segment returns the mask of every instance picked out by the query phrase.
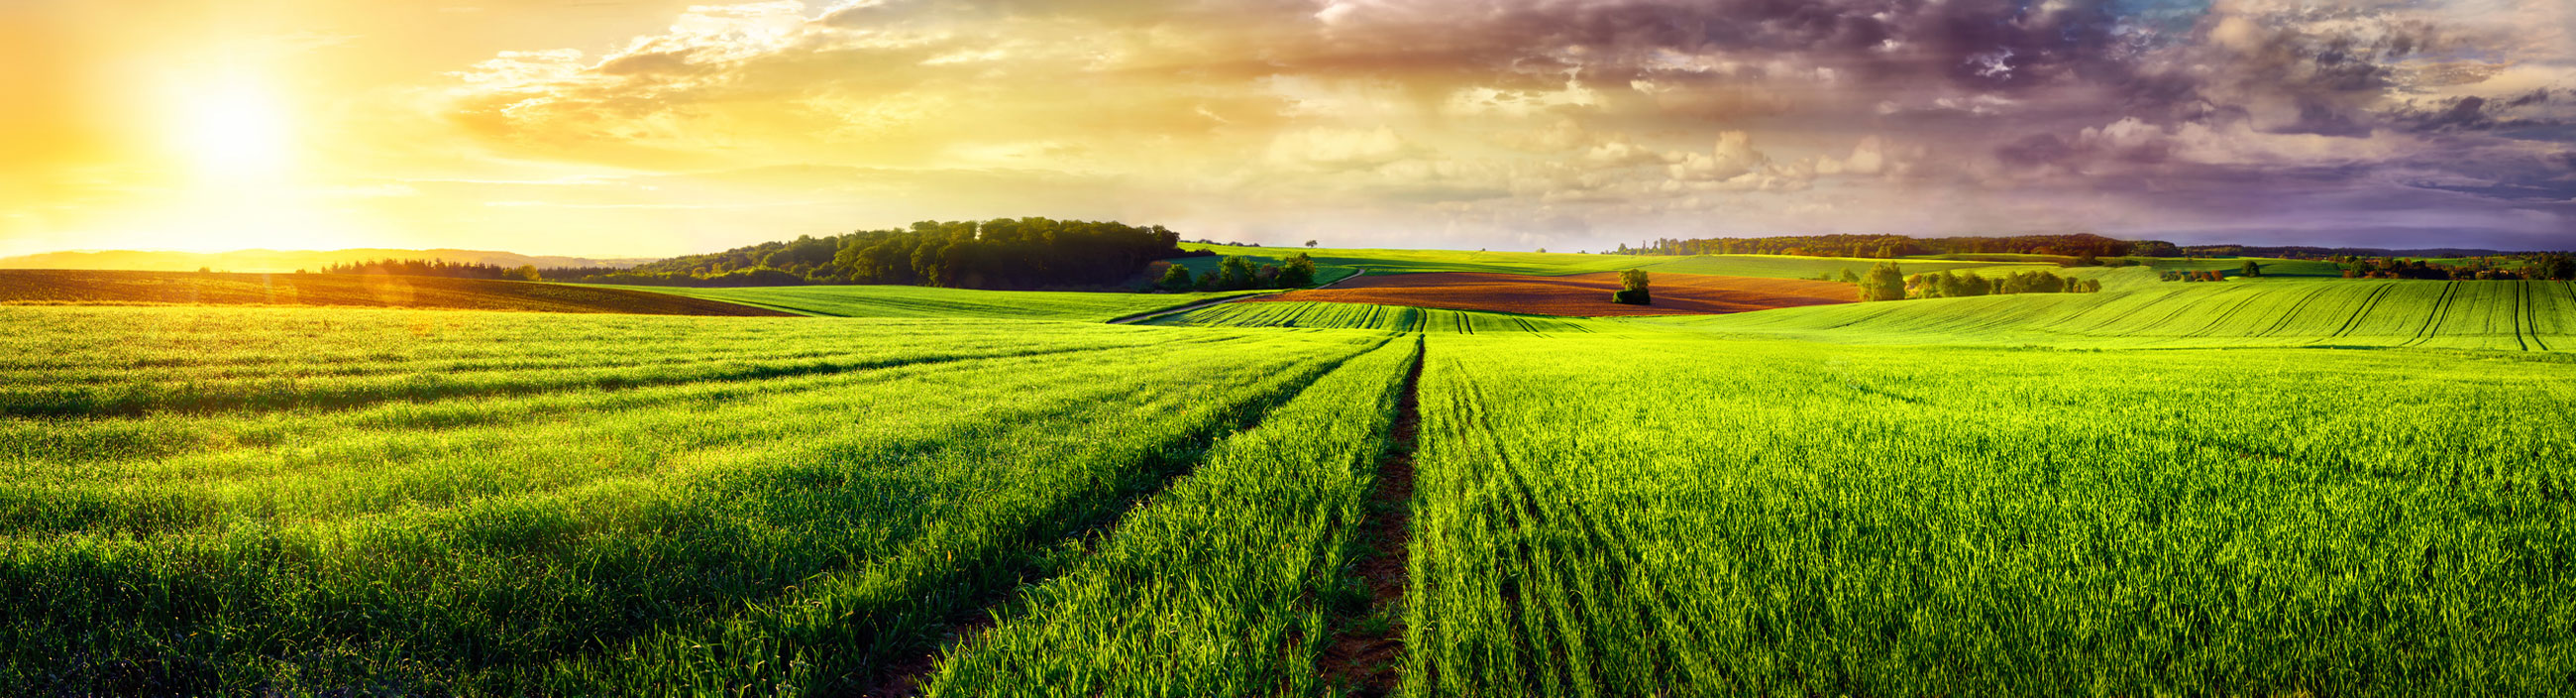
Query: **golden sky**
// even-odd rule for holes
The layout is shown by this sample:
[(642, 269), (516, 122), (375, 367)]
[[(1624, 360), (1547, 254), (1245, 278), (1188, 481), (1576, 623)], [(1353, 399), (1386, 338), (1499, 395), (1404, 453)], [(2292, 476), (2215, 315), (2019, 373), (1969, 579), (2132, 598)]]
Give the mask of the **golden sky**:
[(133, 1), (9, 0), (0, 17), (0, 255), (67, 249), (444, 247), (609, 257), (667, 255), (924, 220), (1036, 215), (1168, 224), (1190, 237), (1359, 246), (1587, 249), (1656, 237), (1812, 233), (1998, 234), (2083, 231), (2194, 242), (2572, 248), (2576, 237), (2576, 4), (2555, 0), (1731, 0), (1656, 2), (1601, 0), (831, 0), (696, 4), (653, 0)]

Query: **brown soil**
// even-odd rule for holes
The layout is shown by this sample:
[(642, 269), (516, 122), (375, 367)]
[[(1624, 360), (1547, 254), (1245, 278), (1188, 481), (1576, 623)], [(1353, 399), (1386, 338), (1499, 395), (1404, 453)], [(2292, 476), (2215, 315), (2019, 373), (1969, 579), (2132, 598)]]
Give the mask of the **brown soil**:
[(1854, 302), (1854, 286), (1837, 282), (1680, 274), (1655, 274), (1650, 278), (1651, 306), (1613, 304), (1609, 299), (1621, 286), (1617, 273), (1547, 276), (1453, 272), (1358, 277), (1331, 288), (1299, 291), (1249, 299), (1242, 302), (1343, 302), (1565, 316), (1613, 316), (1719, 314), (1779, 308)]
[(1383, 454), (1359, 538), (1362, 547), (1352, 569), (1371, 595), (1370, 613), (1388, 622), (1381, 632), (1363, 632), (1355, 619), (1343, 619), (1320, 658), (1320, 667), (1336, 684), (1353, 689), (1352, 694), (1363, 698), (1390, 695), (1399, 684), (1404, 634), (1402, 623), (1409, 557), (1410, 505), (1414, 489), (1413, 451), (1419, 424), (1417, 389), (1425, 357), (1417, 356), (1399, 399), (1398, 415), (1392, 426), (1389, 451)]
[(159, 304), (332, 306), (720, 316), (790, 316), (783, 312), (730, 303), (650, 292), (560, 284), (404, 276), (324, 274), (255, 274), (71, 270), (0, 270), (0, 304)]

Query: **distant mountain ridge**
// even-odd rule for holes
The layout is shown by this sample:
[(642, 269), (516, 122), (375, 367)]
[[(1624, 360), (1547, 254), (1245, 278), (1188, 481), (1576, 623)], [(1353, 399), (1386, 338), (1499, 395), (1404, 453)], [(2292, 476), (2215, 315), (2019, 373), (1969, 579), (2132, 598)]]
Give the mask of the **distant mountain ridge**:
[(137, 271), (195, 271), (199, 269), (249, 273), (279, 273), (303, 270), (318, 272), (329, 265), (393, 259), (402, 260), (430, 260), (515, 267), (531, 265), (538, 267), (628, 268), (661, 258), (596, 258), (526, 255), (511, 252), (451, 249), (411, 249), (357, 248), (325, 251), (286, 251), (257, 249), (212, 253), (125, 250), (84, 252), (56, 252), (0, 258), (0, 269), (118, 270)]

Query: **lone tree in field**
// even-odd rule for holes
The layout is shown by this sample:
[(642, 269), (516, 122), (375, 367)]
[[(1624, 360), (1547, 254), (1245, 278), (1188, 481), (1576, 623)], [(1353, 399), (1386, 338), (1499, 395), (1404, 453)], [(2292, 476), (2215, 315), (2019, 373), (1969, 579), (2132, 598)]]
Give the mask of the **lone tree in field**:
[(2246, 260), (2240, 268), (2240, 276), (2251, 277), (2258, 277), (2262, 276), (2260, 264), (2252, 260)]
[(1881, 262), (1871, 268), (1869, 272), (1861, 279), (1859, 287), (1859, 300), (1866, 302), (1870, 301), (1901, 300), (1906, 297), (1906, 288), (1904, 276), (1899, 266), (1892, 262)]
[(1620, 304), (1651, 305), (1647, 272), (1639, 269), (1629, 269), (1621, 272), (1620, 276), (1623, 288), (1613, 294), (1612, 302)]
[(1311, 249), (1317, 247), (1319, 241), (1313, 240), (1309, 240), (1304, 243), (1304, 246)]

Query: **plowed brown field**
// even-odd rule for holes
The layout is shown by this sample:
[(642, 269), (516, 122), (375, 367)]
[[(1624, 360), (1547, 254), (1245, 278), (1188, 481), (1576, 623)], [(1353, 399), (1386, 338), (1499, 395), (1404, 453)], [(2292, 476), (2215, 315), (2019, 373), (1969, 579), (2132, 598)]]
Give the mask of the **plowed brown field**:
[(1650, 278), (1652, 306), (1616, 305), (1608, 299), (1621, 287), (1617, 273), (1547, 276), (1451, 272), (1357, 277), (1324, 289), (1297, 291), (1247, 300), (1243, 302), (1341, 302), (1568, 316), (1615, 316), (1721, 314), (1767, 309), (1853, 302), (1857, 292), (1851, 284), (1818, 281), (1658, 273)]
[(254, 274), (67, 270), (0, 270), (0, 304), (157, 304), (342, 306), (675, 315), (749, 316), (788, 316), (785, 312), (724, 302), (633, 290), (542, 283), (402, 276), (322, 274)]

